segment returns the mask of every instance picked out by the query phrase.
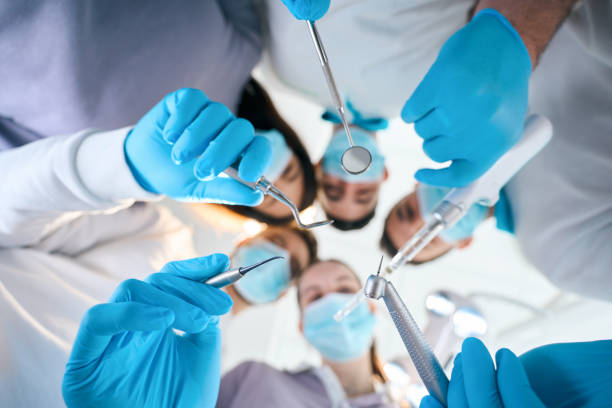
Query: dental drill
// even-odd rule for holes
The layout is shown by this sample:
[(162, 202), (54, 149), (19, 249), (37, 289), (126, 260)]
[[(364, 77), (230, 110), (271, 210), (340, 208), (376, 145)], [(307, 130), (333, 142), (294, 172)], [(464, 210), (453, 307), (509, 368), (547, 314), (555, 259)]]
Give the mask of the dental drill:
[(420, 377), (429, 393), (437, 399), (443, 406), (447, 406), (446, 398), (449, 381), (441, 365), (434, 354), (425, 337), (399, 295), (392, 283), (377, 274), (369, 276), (364, 288), (364, 292), (367, 297), (375, 300), (383, 298), (386, 306)]
[[(499, 198), (499, 192), (508, 181), (534, 156), (549, 142), (552, 136), (552, 125), (548, 119), (539, 115), (530, 115), (525, 122), (523, 136), (516, 145), (505, 154), (486, 172), (479, 178), (467, 186), (452, 189), (432, 211), (428, 221), (414, 236), (403, 245), (385, 268), (381, 276), (387, 276), (407, 263), (413, 260), (416, 255), (445, 229), (450, 229), (466, 214), (473, 204), (478, 203), (489, 206), (493, 206)], [(334, 316), (336, 320), (340, 321), (354, 310), (365, 298), (364, 292), (360, 291), (341, 309)]]

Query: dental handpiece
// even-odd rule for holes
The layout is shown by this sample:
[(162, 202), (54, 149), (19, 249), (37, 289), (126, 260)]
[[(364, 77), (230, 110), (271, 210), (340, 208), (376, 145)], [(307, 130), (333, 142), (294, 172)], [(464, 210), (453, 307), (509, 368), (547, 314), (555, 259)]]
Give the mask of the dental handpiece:
[(265, 195), (269, 195), (289, 208), (298, 226), (303, 229), (310, 229), (330, 224), (334, 220), (327, 220), (306, 224), (301, 221), (299, 211), (296, 205), (279, 189), (271, 182), (262, 175), (256, 182), (248, 182), (239, 177), (237, 168), (229, 167), (223, 172), (228, 176), (248, 187), (260, 191)]
[(252, 270), (268, 262), (278, 259), (283, 259), (283, 257), (275, 256), (259, 262), (255, 264), (249, 266), (232, 269), (218, 274), (212, 277), (207, 279), (204, 283), (212, 286), (216, 288), (222, 288), (229, 285), (234, 283), (240, 279)]
[(436, 398), (443, 406), (447, 406), (447, 395), (449, 380), (427, 341), (423, 333), (410, 313), (392, 283), (377, 275), (371, 275), (366, 282), (363, 293), (366, 297), (377, 300), (382, 297), (396, 327), (420, 377), (430, 394)]
[[(424, 248), (444, 230), (452, 228), (467, 212), (473, 204), (480, 203), (490, 206), (494, 205), (499, 197), (499, 192), (508, 181), (534, 156), (549, 142), (552, 136), (552, 125), (548, 119), (539, 115), (530, 115), (525, 122), (523, 135), (519, 142), (503, 156), (481, 177), (465, 187), (452, 189), (436, 207), (431, 211), (429, 219), (421, 229), (403, 245), (385, 268), (381, 276), (386, 277), (412, 260)], [(359, 292), (343, 307), (334, 315), (335, 320), (340, 321), (351, 313), (365, 297)]]

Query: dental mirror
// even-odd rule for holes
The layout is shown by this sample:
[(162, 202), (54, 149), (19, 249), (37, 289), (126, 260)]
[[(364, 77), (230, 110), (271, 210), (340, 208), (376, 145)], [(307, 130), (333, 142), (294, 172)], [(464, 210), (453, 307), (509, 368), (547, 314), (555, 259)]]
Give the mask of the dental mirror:
[(342, 166), (345, 171), (350, 174), (356, 175), (364, 172), (370, 168), (372, 161), (372, 157), (370, 153), (365, 147), (352, 145), (342, 154), (341, 161)]

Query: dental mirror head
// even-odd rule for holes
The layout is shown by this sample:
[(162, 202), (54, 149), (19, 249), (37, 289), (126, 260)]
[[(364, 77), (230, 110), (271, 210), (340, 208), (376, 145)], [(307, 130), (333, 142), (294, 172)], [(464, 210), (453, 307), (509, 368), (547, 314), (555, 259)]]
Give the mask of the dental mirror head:
[(343, 168), (347, 173), (355, 175), (360, 174), (364, 172), (369, 169), (372, 163), (372, 157), (369, 151), (365, 147), (353, 145), (343, 152), (341, 159), (341, 163)]

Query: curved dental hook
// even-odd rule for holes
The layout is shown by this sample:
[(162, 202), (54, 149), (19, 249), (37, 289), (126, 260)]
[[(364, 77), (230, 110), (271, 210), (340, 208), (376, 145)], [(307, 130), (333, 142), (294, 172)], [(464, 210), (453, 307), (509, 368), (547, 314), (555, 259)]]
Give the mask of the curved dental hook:
[(327, 220), (316, 222), (309, 224), (305, 224), (301, 221), (298, 209), (292, 201), (281, 191), (274, 185), (270, 184), (268, 188), (267, 193), (277, 200), (285, 205), (290, 209), (297, 224), (300, 228), (305, 229), (310, 229), (330, 224), (334, 221), (332, 220)]
[(286, 195), (262, 175), (256, 182), (248, 182), (242, 179), (238, 175), (238, 170), (234, 167), (229, 167), (223, 172), (227, 175), (241, 183), (255, 190), (261, 191), (265, 195), (269, 195), (289, 208), (298, 226), (303, 229), (310, 229), (330, 224), (334, 221), (332, 220), (328, 220), (307, 224), (303, 223), (300, 218), (298, 209), (295, 205)]

